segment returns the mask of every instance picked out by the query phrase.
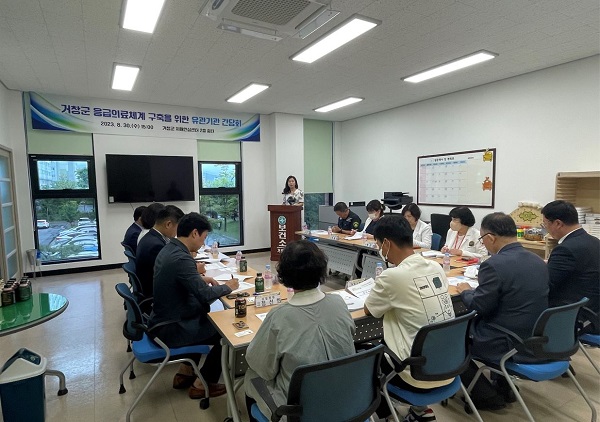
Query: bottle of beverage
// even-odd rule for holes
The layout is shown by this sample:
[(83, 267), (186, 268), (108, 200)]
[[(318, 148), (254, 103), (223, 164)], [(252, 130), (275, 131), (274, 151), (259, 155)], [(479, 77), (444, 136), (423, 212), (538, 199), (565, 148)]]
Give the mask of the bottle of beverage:
[(363, 230), (361, 234), (362, 243), (365, 244), (367, 243), (367, 233)]
[(241, 295), (243, 294), (238, 293), (236, 298), (235, 301), (235, 312), (234, 310), (235, 317), (245, 317), (247, 314), (247, 304), (246, 299)]
[(235, 256), (236, 263), (236, 267), (239, 272), (240, 269), (240, 262), (242, 258), (242, 254), (241, 250), (238, 250)]
[(450, 271), (450, 256), (449, 252), (447, 252), (444, 254), (443, 261), (443, 269), (446, 274)]
[(262, 273), (257, 273), (257, 275), (255, 279), (255, 292), (258, 293), (263, 293), (265, 290), (265, 281), (263, 277), (262, 278)]
[(328, 237), (331, 238), (333, 231), (332, 232), (332, 227), (330, 226), (329, 225), (327, 230), (328, 234)]
[(270, 264), (266, 264), (265, 270), (263, 278), (264, 278), (264, 286), (265, 290), (271, 290), (273, 286), (273, 277)]
[(240, 273), (244, 273), (247, 272), (247, 262), (245, 258), (245, 256), (242, 256), (240, 261), (239, 264), (239, 271)]
[(219, 254), (218, 246), (218, 242), (216, 241), (214, 241), (211, 248), (211, 252), (213, 259), (217, 259)]
[(376, 268), (375, 273), (376, 277), (380, 276), (383, 271), (383, 264), (382, 262), (378, 262), (376, 266)]
[(287, 299), (288, 301), (293, 297), (294, 293), (294, 289), (290, 287), (287, 287)]

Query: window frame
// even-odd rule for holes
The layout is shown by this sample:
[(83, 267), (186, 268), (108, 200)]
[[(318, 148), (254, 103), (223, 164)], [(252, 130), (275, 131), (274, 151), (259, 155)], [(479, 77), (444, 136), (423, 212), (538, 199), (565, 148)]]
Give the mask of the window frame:
[[(37, 212), (36, 201), (46, 199), (91, 199), (96, 213), (96, 218), (98, 253), (98, 257), (66, 258), (50, 261), (42, 262), (42, 265), (50, 265), (86, 261), (101, 260), (102, 256), (100, 232), (100, 223), (98, 213), (98, 204), (95, 165), (95, 156), (47, 154), (30, 154), (28, 157), (29, 169), (34, 230), (34, 240), (36, 249), (40, 250), (39, 237), (39, 230), (37, 226), (37, 220), (43, 218), (38, 218)], [(79, 162), (83, 161), (87, 162), (88, 184), (88, 189), (72, 189), (44, 190), (39, 187), (38, 161), (50, 161)]]
[[(238, 219), (240, 226), (239, 243), (225, 246), (226, 247), (244, 246), (244, 230), (243, 195), (242, 188), (243, 184), (242, 177), (242, 161), (198, 161), (198, 173), (199, 195), (199, 205), (201, 205), (201, 197), (211, 195), (237, 195), (239, 199), (238, 204)], [(204, 188), (202, 182), (202, 166), (207, 164), (214, 165), (235, 165), (235, 176), (236, 186), (231, 188), (224, 187), (214, 188)]]

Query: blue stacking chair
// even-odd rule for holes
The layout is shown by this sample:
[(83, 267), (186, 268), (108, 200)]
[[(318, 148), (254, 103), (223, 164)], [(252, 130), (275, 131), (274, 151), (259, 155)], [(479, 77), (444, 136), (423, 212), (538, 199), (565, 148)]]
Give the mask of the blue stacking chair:
[(316, 421), (339, 422), (362, 422), (369, 419), (379, 405), (381, 398), (380, 392), (383, 382), (383, 376), (380, 371), (380, 364), (384, 346), (380, 346), (352, 355), (321, 363), (298, 366), (292, 375), (287, 396), (287, 404), (277, 407), (263, 379), (257, 378), (251, 380), (256, 389), (273, 414), (270, 419), (263, 415), (256, 404), (251, 407), (251, 415), (260, 422), (278, 422), (283, 416), (287, 416), (288, 422), (311, 422)]
[(438, 233), (433, 233), (432, 236), (431, 249), (439, 251), (441, 247), (441, 239), (442, 239), (441, 235), (437, 234)]
[[(150, 329), (146, 325), (139, 307), (128, 286), (124, 283), (120, 283), (115, 286), (116, 291), (125, 301), (127, 318), (123, 328), (123, 335), (132, 342), (133, 356), (119, 376), (120, 384), (119, 395), (126, 392), (123, 381), (123, 376), (127, 368), (133, 368), (133, 363), (136, 359), (140, 362), (157, 366), (156, 370), (130, 407), (126, 415), (126, 422), (130, 421), (131, 414), (143, 396), (165, 366), (171, 364), (187, 362), (191, 364), (195, 373), (201, 381), (204, 387), (206, 396), (200, 401), (200, 406), (203, 410), (209, 407), (209, 387), (201, 375), (197, 365), (190, 357), (206, 354), (210, 351), (211, 346), (205, 345), (197, 345), (174, 348), (169, 348), (157, 337), (151, 333), (154, 328), (178, 322), (179, 321), (168, 321), (161, 323)], [(130, 379), (136, 378), (134, 374)]]
[(585, 346), (599, 348), (600, 346), (600, 335), (587, 332), (588, 331), (598, 332), (600, 325), (600, 319), (598, 315), (590, 309), (585, 307), (581, 309), (579, 317), (580, 321), (582, 320), (582, 330), (579, 337), (579, 348), (590, 362), (597, 372), (600, 374), (600, 368), (596, 362), (591, 357), (585, 349)]
[(123, 242), (121, 242), (121, 244), (124, 248), (125, 252), (130, 252), (134, 257), (135, 259), (135, 251), (128, 245)]
[[(395, 421), (399, 422), (398, 416), (395, 412), (391, 397), (413, 406), (427, 406), (434, 403), (443, 402), (454, 395), (461, 389), (465, 395), (465, 400), (474, 412), (478, 421), (483, 422), (459, 376), (466, 370), (471, 359), (470, 351), (469, 328), (472, 320), (477, 313), (473, 311), (462, 316), (422, 327), (417, 334), (413, 343), (410, 356), (404, 360), (400, 360), (392, 351), (386, 348), (386, 353), (390, 356), (395, 370), (386, 377), (383, 393)], [(389, 383), (395, 376), (409, 366), (411, 375), (414, 379), (424, 381), (438, 381), (453, 379), (451, 383), (445, 386), (431, 389), (425, 393), (417, 393), (405, 390)]]
[[(468, 389), (469, 393), (485, 369), (504, 376), (530, 421), (534, 422), (534, 418), (527, 407), (512, 380), (511, 375), (517, 376), (522, 379), (538, 382), (553, 379), (565, 373), (569, 376), (592, 411), (592, 422), (596, 421), (596, 409), (585, 392), (575, 378), (569, 367), (569, 358), (578, 351), (579, 344), (577, 334), (577, 317), (580, 309), (589, 299), (584, 298), (578, 302), (548, 309), (543, 312), (537, 320), (532, 332), (532, 336), (526, 339), (522, 339), (512, 331), (493, 323), (487, 325), (507, 334), (517, 346), (502, 357), (499, 364), (486, 362), (477, 372)], [(517, 363), (510, 358), (520, 351), (525, 351), (532, 355), (540, 363)]]
[(128, 262), (133, 262), (134, 266), (136, 263), (136, 257), (134, 253), (132, 252), (131, 248), (127, 246), (127, 247), (124, 251), (124, 255), (128, 258)]

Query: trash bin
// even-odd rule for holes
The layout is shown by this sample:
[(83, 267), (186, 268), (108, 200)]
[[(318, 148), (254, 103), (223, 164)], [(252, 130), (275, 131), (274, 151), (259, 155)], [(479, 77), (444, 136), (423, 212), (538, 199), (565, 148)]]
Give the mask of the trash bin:
[(0, 397), (4, 422), (43, 422), (45, 418), (45, 391), (44, 374), (46, 370), (47, 360), (40, 355), (22, 347), (5, 363), (0, 372)]

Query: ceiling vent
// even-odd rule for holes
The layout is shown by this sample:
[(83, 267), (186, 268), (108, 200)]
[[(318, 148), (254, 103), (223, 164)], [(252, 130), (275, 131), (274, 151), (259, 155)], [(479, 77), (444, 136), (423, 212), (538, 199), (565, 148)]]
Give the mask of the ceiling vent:
[(219, 22), (218, 28), (251, 36), (278, 41), (286, 37), (293, 37), (304, 38), (336, 16), (340, 12), (329, 10), (330, 0), (207, 0), (201, 11), (201, 14)]

